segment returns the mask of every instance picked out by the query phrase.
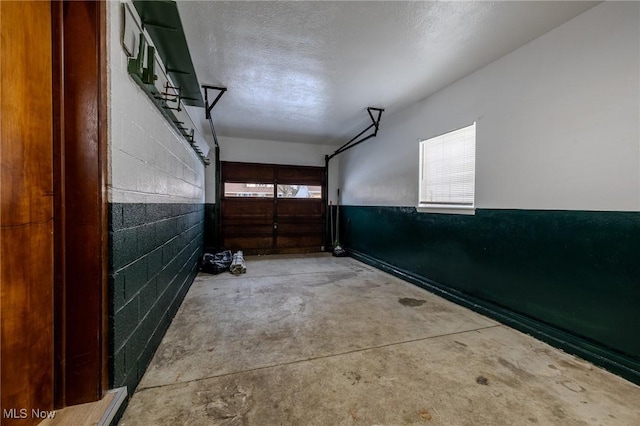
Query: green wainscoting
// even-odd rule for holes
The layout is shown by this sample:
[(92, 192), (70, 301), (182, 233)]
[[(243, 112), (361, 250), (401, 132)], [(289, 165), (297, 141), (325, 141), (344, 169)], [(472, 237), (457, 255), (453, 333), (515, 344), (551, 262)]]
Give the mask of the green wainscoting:
[(212, 203), (204, 203), (204, 228), (203, 239), (204, 249), (210, 251), (214, 251), (220, 248), (220, 243), (218, 233), (218, 225), (216, 208), (216, 204)]
[(169, 325), (198, 272), (203, 240), (204, 204), (160, 203), (109, 203), (109, 246), (110, 346), (109, 351), (111, 387), (127, 386), (129, 395), (133, 394)]
[(474, 216), (419, 213), (414, 208), (345, 206), (341, 208), (342, 242), (352, 256), (403, 278), (604, 367), (636, 383), (640, 382), (640, 212), (547, 211), (521, 210), (477, 210)]

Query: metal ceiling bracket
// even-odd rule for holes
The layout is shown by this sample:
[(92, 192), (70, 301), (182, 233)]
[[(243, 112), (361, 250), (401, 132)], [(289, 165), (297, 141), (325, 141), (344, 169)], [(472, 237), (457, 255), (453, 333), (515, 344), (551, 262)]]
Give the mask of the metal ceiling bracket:
[[(370, 125), (353, 138), (336, 150), (333, 154), (325, 156), (325, 182), (324, 182), (328, 214), (325, 217), (325, 229), (324, 246), (327, 247), (326, 241), (330, 241), (333, 245), (333, 240), (328, 238), (332, 233), (329, 217), (333, 215), (332, 211), (332, 207), (329, 203), (328, 191), (329, 185), (329, 162), (332, 158), (349, 149), (369, 139), (377, 136), (382, 113), (385, 110), (381, 108), (367, 107), (367, 111), (372, 122)], [(363, 136), (364, 134), (373, 129), (372, 133), (368, 134), (367, 136)], [(339, 188), (338, 190), (338, 198), (339, 196)]]
[[(384, 109), (381, 108), (367, 107), (367, 111), (372, 122), (370, 125), (349, 141), (336, 150), (333, 154), (327, 156), (326, 161), (327, 165), (330, 159), (343, 152), (373, 137), (376, 137), (379, 129), (379, 125), (381, 120), (381, 116)], [(371, 129), (373, 129), (372, 133), (368, 135), (363, 137), (364, 134)], [(374, 113), (377, 113), (377, 116), (374, 116)]]
[[(202, 86), (205, 90), (205, 108), (206, 118), (209, 119), (211, 118), (211, 111), (225, 92), (227, 91), (227, 88), (212, 86), (204, 85)], [(208, 95), (209, 90), (213, 90), (218, 91), (218, 93), (214, 100), (210, 104)]]
[[(207, 85), (202, 86), (205, 92), (205, 116), (209, 121), (216, 148), (219, 146), (211, 114), (212, 109), (213, 109), (222, 96), (227, 90), (227, 88)], [(209, 92), (210, 90), (218, 92), (216, 96), (211, 103), (209, 100)]]
[[(214, 240), (219, 246), (222, 233), (221, 216), (221, 208), (222, 176), (221, 170), (220, 149), (211, 113), (213, 109), (222, 96), (227, 90), (227, 88), (207, 85), (201, 85), (205, 93), (205, 115), (209, 123), (214, 142), (215, 162), (215, 197), (214, 212), (216, 227), (215, 225)], [(210, 103), (209, 91), (217, 91), (218, 93)]]

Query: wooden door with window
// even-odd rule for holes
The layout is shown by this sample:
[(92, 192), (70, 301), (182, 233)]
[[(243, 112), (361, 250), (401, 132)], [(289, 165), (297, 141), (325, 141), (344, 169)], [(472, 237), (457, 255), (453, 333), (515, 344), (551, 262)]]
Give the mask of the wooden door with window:
[(242, 250), (246, 254), (303, 253), (320, 251), (323, 244), (323, 235), (325, 210), (324, 185), (325, 169), (321, 167), (257, 164), (249, 163), (222, 162), (222, 191), (221, 204), (222, 244), (224, 248), (232, 250)]

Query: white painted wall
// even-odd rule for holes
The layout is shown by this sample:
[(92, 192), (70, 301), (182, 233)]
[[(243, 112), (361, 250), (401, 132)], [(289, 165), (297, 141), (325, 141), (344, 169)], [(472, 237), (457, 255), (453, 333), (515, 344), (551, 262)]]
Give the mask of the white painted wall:
[[(325, 156), (334, 152), (339, 147), (330, 145), (322, 145), (263, 140), (238, 138), (219, 136), (221, 161), (288, 165), (315, 166), (325, 167)], [(329, 174), (329, 200), (336, 203), (336, 186), (338, 182), (339, 157), (335, 157), (330, 161)]]
[(340, 176), (344, 203), (352, 205), (381, 205), (416, 206), (418, 202), (418, 141), (477, 121), (476, 208), (640, 211), (640, 4), (635, 2), (607, 2), (601, 4), (413, 106), (383, 118), (378, 137), (342, 155)]
[(232, 137), (219, 136), (219, 142), (221, 150), (221, 161), (228, 161), (273, 164), (312, 166), (324, 166), (324, 156), (334, 151), (337, 147), (325, 145), (296, 143), (265, 140), (236, 138)]
[[(204, 202), (204, 165), (183, 137), (174, 130), (143, 91), (127, 74), (127, 58), (120, 41), (121, 36), (122, 2), (108, 2), (109, 98), (109, 126), (110, 134), (108, 191), (110, 202), (127, 203), (173, 203), (177, 202), (192, 203)], [(135, 14), (135, 8), (130, 4), (131, 11)]]

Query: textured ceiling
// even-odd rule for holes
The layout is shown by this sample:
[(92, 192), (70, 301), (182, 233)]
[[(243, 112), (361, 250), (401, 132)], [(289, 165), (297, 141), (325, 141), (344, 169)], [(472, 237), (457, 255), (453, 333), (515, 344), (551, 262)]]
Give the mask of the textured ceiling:
[[(370, 122), (365, 109), (369, 106), (386, 108), (385, 116), (422, 99), (547, 32), (595, 5), (598, 2), (484, 2), (326, 2), (322, 1), (270, 2), (178, 1), (178, 6), (197, 75), (201, 84), (221, 85), (229, 88), (213, 111), (218, 135), (294, 142), (339, 144), (349, 139)], [(204, 122), (204, 113), (201, 108), (197, 114)]]

